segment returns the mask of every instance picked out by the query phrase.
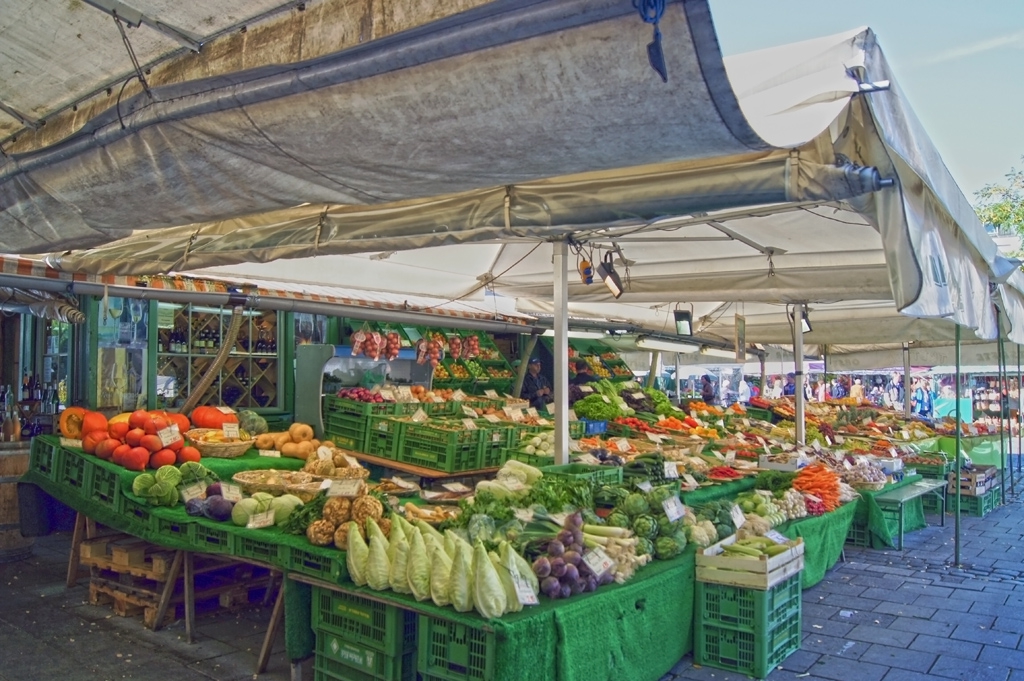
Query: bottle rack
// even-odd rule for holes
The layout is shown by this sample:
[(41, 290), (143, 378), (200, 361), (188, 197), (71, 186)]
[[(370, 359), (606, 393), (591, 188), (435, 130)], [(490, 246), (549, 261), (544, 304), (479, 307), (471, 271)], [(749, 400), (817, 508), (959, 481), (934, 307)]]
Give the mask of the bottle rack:
[[(181, 405), (211, 367), (230, 325), (231, 309), (184, 305), (174, 306), (173, 327), (157, 330), (156, 391), (158, 408), (175, 408)], [(212, 403), (239, 408), (272, 408), (278, 406), (278, 353), (280, 325), (277, 312), (246, 311), (236, 340), (224, 365), (200, 400), (200, 404)]]

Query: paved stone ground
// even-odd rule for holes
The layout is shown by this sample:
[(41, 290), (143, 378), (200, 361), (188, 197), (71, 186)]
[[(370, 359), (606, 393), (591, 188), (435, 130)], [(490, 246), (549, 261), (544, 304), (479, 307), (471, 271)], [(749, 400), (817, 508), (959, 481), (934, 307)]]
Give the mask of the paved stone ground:
[[(845, 563), (838, 564), (818, 586), (803, 592), (803, 647), (772, 672), (768, 681), (795, 679), (842, 681), (922, 681), (926, 679), (977, 679), (981, 681), (1024, 681), (1024, 505), (1014, 500), (983, 519), (963, 518), (962, 568), (953, 568), (953, 519), (944, 527), (932, 526), (908, 535), (904, 552), (847, 548)], [(182, 621), (155, 633), (142, 627), (140, 618), (114, 617), (108, 608), (87, 605), (86, 579), (70, 590), (64, 587), (69, 536), (64, 534), (38, 540), (32, 560), (0, 566), (0, 681), (34, 681), (40, 678), (173, 681), (196, 680), (238, 681), (253, 678), (255, 662), (270, 615), (270, 608), (254, 607), (200, 618), (196, 644), (185, 644)], [(747, 677), (693, 664), (687, 656), (662, 680), (733, 681)], [(290, 677), (280, 634), (267, 673), (258, 678), (268, 681), (284, 681)], [(303, 679), (313, 678), (309, 660), (303, 666)]]

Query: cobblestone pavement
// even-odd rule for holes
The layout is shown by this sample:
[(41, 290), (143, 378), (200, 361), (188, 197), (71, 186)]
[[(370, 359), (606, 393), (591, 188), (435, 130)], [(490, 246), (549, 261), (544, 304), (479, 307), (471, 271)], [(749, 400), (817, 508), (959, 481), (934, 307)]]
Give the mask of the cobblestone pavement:
[[(830, 571), (823, 582), (803, 593), (803, 646), (768, 676), (770, 681), (793, 679), (844, 681), (922, 681), (926, 679), (977, 679), (981, 681), (1024, 681), (1024, 505), (1013, 500), (984, 519), (963, 518), (962, 567), (953, 568), (953, 522), (950, 516), (945, 527), (933, 525), (908, 535), (904, 552), (847, 548), (846, 559)], [(86, 579), (71, 589), (64, 587), (69, 535), (60, 534), (38, 540), (31, 560), (0, 566), (0, 681), (35, 681), (40, 678), (173, 681), (198, 680), (237, 681), (254, 678), (255, 662), (270, 615), (270, 608), (253, 607), (201, 617), (196, 644), (185, 644), (182, 621), (154, 633), (142, 627), (140, 618), (114, 617), (109, 608), (88, 605)], [(687, 656), (663, 680), (738, 681), (746, 676), (694, 665)], [(267, 673), (260, 680), (283, 681), (289, 678), (289, 665), (283, 651), (283, 636), (279, 635)], [(311, 662), (303, 664), (303, 679), (312, 679)]]

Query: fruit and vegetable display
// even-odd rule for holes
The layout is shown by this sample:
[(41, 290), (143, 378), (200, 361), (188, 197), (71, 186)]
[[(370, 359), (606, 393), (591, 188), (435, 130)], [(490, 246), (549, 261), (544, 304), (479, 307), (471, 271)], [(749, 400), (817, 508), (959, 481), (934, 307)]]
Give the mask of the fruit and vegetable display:
[(83, 451), (135, 471), (199, 460), (201, 456), (200, 451), (186, 443), (184, 435), (191, 427), (189, 419), (182, 415), (157, 411), (149, 412), (141, 410), (116, 416), (109, 421), (101, 414), (72, 406), (62, 414), (60, 428), (62, 436), (75, 440), (80, 438)]

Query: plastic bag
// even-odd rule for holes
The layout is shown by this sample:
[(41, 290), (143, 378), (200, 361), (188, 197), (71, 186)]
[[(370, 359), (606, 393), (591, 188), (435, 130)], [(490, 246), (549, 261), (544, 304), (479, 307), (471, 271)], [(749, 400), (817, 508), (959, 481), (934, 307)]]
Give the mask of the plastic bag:
[(474, 544), (478, 542), (491, 542), (495, 531), (495, 524), (493, 518), (484, 514), (477, 514), (472, 517), (467, 527), (469, 541)]

